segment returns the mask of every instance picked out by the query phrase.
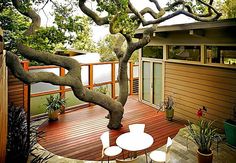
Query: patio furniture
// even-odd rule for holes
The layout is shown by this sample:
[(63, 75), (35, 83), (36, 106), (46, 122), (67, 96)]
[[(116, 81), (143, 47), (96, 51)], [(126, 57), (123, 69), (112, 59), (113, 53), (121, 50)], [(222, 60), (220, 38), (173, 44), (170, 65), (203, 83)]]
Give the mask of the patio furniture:
[(145, 151), (146, 159), (146, 163), (147, 161), (147, 154), (146, 149), (150, 147), (153, 144), (154, 140), (152, 136), (146, 133), (136, 132), (130, 132), (120, 135), (116, 140), (116, 144), (123, 149), (128, 151), (133, 152), (135, 153), (135, 157), (138, 151), (144, 150)]
[(166, 162), (166, 156), (169, 150), (171, 145), (172, 145), (172, 139), (169, 137), (168, 136), (166, 147), (166, 151), (152, 151), (149, 156), (150, 156), (151, 160), (152, 163), (152, 161), (161, 162)]
[(103, 147), (102, 150), (102, 161), (103, 163), (103, 159), (104, 155), (108, 156), (108, 163), (109, 161), (109, 157), (116, 156), (122, 152), (122, 149), (120, 147), (116, 146), (110, 146), (109, 133), (109, 131), (105, 132), (100, 136), (100, 138), (102, 142)]
[(132, 132), (139, 132), (143, 133), (145, 128), (145, 124), (134, 124), (127, 126), (129, 127), (129, 131)]

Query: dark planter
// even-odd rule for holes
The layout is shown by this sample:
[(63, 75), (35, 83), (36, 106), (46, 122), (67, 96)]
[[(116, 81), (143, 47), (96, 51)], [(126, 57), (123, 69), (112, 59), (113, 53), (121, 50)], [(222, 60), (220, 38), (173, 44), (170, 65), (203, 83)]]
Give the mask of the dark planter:
[(226, 120), (224, 123), (224, 127), (226, 136), (226, 139), (227, 143), (235, 148), (236, 148), (236, 122), (232, 120), (228, 119), (230, 120)]
[(204, 154), (198, 151), (200, 150), (197, 150), (197, 151), (198, 163), (212, 163), (213, 158), (213, 154), (212, 150), (210, 154)]
[(174, 109), (166, 109), (166, 117), (168, 121), (172, 121), (172, 120), (174, 116)]

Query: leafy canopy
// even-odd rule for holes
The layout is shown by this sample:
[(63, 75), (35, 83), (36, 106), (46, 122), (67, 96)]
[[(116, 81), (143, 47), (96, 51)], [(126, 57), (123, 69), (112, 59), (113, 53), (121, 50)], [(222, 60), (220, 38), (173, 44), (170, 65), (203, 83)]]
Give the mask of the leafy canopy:
[[(25, 37), (24, 32), (29, 27), (31, 20), (21, 14), (13, 7), (11, 2), (7, 0), (3, 0), (0, 4), (0, 24), (4, 31), (4, 41), (7, 45), (4, 47), (8, 50), (16, 52), (15, 43), (17, 39), (24, 40), (25, 44), (37, 50), (47, 51), (52, 53), (58, 48), (74, 47), (80, 50), (95, 51), (95, 44), (92, 40), (91, 31), (91, 26), (90, 28), (91, 21), (88, 17), (73, 15), (74, 9), (67, 5), (60, 4), (54, 3), (53, 6), (52, 14), (54, 17), (53, 25), (49, 27), (41, 27), (36, 31), (35, 35)], [(33, 0), (32, 3), (38, 4), (45, 3), (45, 0)], [(24, 3), (23, 8), (27, 9), (26, 8), (32, 4), (28, 3)]]
[[(119, 35), (119, 34), (114, 35), (110, 34), (108, 35), (107, 35), (102, 39), (98, 42), (98, 46), (97, 50), (100, 55), (100, 61), (103, 62), (112, 61), (116, 61), (118, 60), (115, 53), (114, 53), (113, 49), (118, 39)], [(137, 62), (138, 60), (138, 51), (134, 51), (134, 52), (131, 57), (130, 60), (134, 61), (132, 62)], [(126, 49), (127, 45), (127, 43), (125, 42), (122, 47), (123, 50)]]

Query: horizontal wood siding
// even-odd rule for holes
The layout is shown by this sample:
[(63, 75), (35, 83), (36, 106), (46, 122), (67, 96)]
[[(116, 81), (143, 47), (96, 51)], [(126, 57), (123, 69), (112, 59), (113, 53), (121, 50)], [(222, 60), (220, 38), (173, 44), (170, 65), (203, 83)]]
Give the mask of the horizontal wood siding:
[(19, 106), (23, 106), (24, 102), (23, 104), (24, 98), (24, 92), (23, 94), (24, 90), (23, 83), (18, 79), (14, 77), (10, 71), (7, 73), (9, 73), (8, 82), (8, 97), (9, 101), (8, 102), (9, 104), (13, 104)]
[[(23, 83), (23, 82), (18, 79), (12, 74), (10, 70), (8, 70), (8, 104), (12, 104), (18, 106), (24, 107), (25, 111), (29, 110), (28, 109), (28, 86)], [(28, 61), (22, 61), (22, 65), (27, 72), (28, 69)]]
[(208, 110), (206, 117), (211, 120), (216, 120), (215, 125), (218, 127), (223, 128), (223, 123), (225, 119), (231, 118), (233, 113), (232, 110), (233, 107), (236, 103), (236, 70), (210, 67), (184, 64), (176, 63), (168, 63), (167, 61), (165, 68), (165, 97), (172, 95), (175, 101), (175, 115), (179, 117), (183, 117), (187, 120), (196, 121), (197, 119), (196, 112), (199, 107), (206, 106)]

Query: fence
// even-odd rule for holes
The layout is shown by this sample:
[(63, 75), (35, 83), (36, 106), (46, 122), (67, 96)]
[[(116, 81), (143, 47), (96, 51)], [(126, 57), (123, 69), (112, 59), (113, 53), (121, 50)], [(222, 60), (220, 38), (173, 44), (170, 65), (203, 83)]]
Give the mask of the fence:
[[(97, 63), (81, 64), (81, 71), (82, 81), (85, 86), (90, 89), (97, 89), (101, 87), (106, 87), (107, 93), (110, 97), (115, 98), (118, 94), (119, 88), (118, 81), (116, 80), (118, 72), (118, 62), (100, 62), (102, 63)], [(84, 107), (90, 105), (79, 100), (74, 96), (70, 87), (64, 86), (56, 86), (46, 83), (37, 83), (31, 85), (31, 93), (30, 97), (31, 109), (31, 115), (37, 115), (45, 113), (45, 109), (46, 97), (53, 94), (60, 94), (60, 96), (66, 98), (66, 108), (74, 108), (81, 107), (82, 103)], [(128, 62), (128, 71), (129, 71), (128, 75), (129, 79), (129, 95), (138, 94), (138, 65), (131, 62)], [(64, 68), (56, 66), (28, 66), (28, 62), (22, 62), (25, 69), (31, 72), (36, 72), (41, 71), (52, 72), (60, 76), (64, 76), (68, 72)], [(29, 88), (24, 86), (20, 87), (17, 88), (24, 88), (24, 90)], [(13, 94), (10, 98), (15, 97)], [(28, 95), (23, 93), (25, 97)], [(26, 90), (22, 92), (27, 92)]]
[(8, 116), (7, 107), (8, 109), (7, 104), (7, 74), (6, 70), (7, 70), (5, 63), (5, 56), (3, 52), (3, 32), (1, 28), (0, 29), (0, 122), (1, 120), (0, 127), (0, 162), (5, 162), (6, 151), (7, 135), (7, 114)]

